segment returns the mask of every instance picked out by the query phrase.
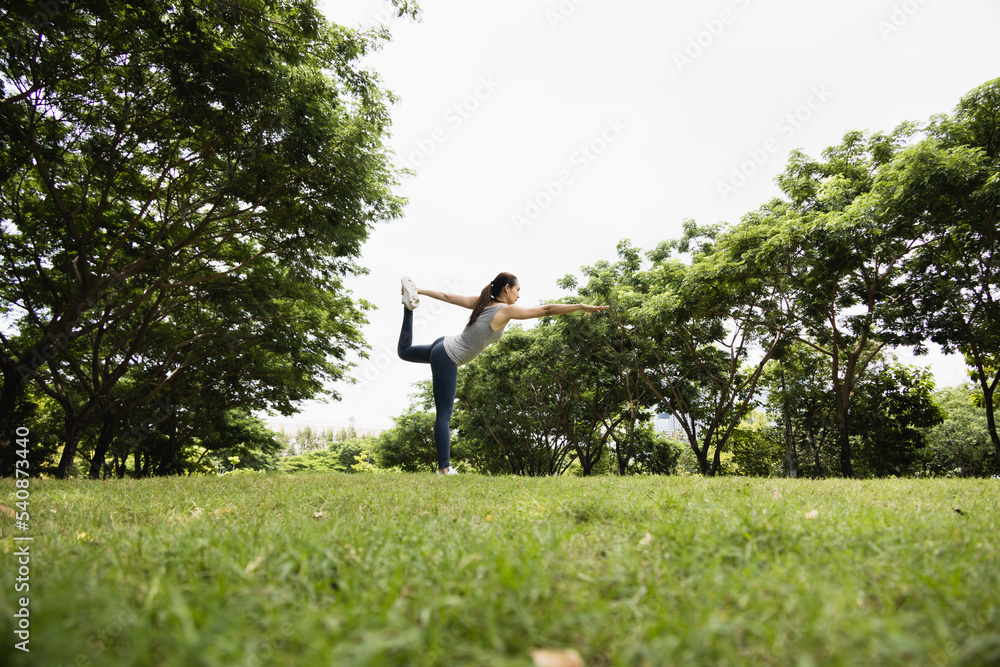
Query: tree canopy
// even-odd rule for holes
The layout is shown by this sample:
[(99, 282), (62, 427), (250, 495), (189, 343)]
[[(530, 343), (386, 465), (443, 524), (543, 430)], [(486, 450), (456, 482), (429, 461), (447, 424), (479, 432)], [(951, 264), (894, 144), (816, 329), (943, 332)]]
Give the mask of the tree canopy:
[[(279, 445), (251, 415), (267, 410), (291, 415), (301, 401), (326, 393), (331, 381), (349, 378), (350, 357), (367, 349), (360, 330), (370, 306), (345, 289), (348, 279), (364, 271), (360, 248), (374, 225), (400, 216), (404, 201), (393, 193), (397, 178), (385, 143), (393, 97), (362, 61), (388, 37), (384, 28), (360, 31), (328, 22), (311, 0), (83, 2), (72, 5), (11, 2), (0, 13), (0, 223), (0, 445), (9, 445), (15, 421), (35, 422), (40, 440), (31, 455), (58, 476), (118, 474), (171, 474), (237, 458), (254, 467), (274, 467)], [(956, 469), (982, 475), (1000, 460), (995, 408), (1000, 402), (1000, 255), (997, 251), (1000, 202), (1000, 83), (997, 78), (964, 95), (952, 113), (882, 131), (851, 130), (816, 158), (794, 150), (776, 181), (782, 193), (731, 224), (684, 221), (682, 235), (644, 251), (622, 239), (614, 261), (598, 261), (559, 282), (568, 297), (612, 306), (601, 316), (547, 318), (528, 328), (515, 328), (459, 373), (456, 457), (483, 471), (528, 474), (664, 471), (676, 464), (676, 450), (649, 428), (653, 414), (668, 414), (697, 470), (708, 475), (742, 472), (858, 476)], [(893, 348), (925, 352), (929, 342), (965, 356), (992, 450), (987, 457), (980, 431), (950, 430), (927, 373), (894, 363)], [(416, 404), (372, 450), (391, 466), (418, 470), (433, 456), (426, 433), (429, 415)], [(0, 473), (13, 472), (12, 447), (0, 447)], [(398, 14), (418, 17), (414, 2), (391, 0)], [(327, 466), (335, 454), (325, 453), (308, 465)]]
[[(383, 31), (362, 32), (329, 23), (310, 0), (123, 2), (101, 0), (55, 9), (38, 21), (38, 3), (14, 2), (0, 10), (0, 31), (7, 46), (0, 57), (0, 234), (4, 279), (0, 285), (0, 372), (0, 434), (6, 440), (29, 381), (63, 408), (65, 446), (56, 473), (69, 475), (80, 440), (102, 425), (110, 437), (141, 410), (147, 431), (172, 419), (205, 425), (228, 409), (293, 411), (297, 402), (323, 392), (327, 381), (344, 377), (349, 353), (365, 349), (360, 330), (368, 304), (351, 298), (343, 280), (364, 270), (358, 262), (362, 244), (375, 224), (399, 216), (403, 201), (391, 192), (396, 179), (385, 145), (392, 97), (360, 60), (386, 38)], [(414, 13), (411, 3), (396, 3), (401, 13)], [(151, 447), (154, 439), (143, 438), (133, 447)]]
[[(683, 235), (644, 253), (622, 241), (616, 262), (600, 262), (583, 268), (586, 284), (568, 276), (561, 284), (581, 298), (613, 307), (602, 316), (616, 324), (613, 330), (575, 321), (561, 329), (545, 323), (464, 369), (465, 384), (479, 388), (462, 402), (469, 410), (484, 416), (498, 395), (512, 397), (493, 422), (509, 426), (529, 413), (529, 397), (552, 395), (548, 402), (573, 400), (534, 427), (526, 420), (522, 434), (491, 432), (507, 451), (526, 446), (544, 430), (565, 422), (557, 442), (572, 444), (585, 418), (573, 412), (588, 401), (570, 382), (577, 379), (599, 391), (612, 378), (626, 392), (603, 395), (604, 413), (642, 415), (653, 409), (671, 414), (704, 475), (723, 472), (723, 455), (738, 444), (742, 456), (756, 447), (773, 452), (776, 432), (784, 442), (785, 472), (843, 476), (905, 474), (919, 467), (926, 432), (943, 418), (932, 399), (933, 383), (926, 372), (894, 364), (888, 354), (902, 345), (925, 353), (928, 341), (964, 355), (978, 387), (997, 461), (1000, 455), (994, 416), (1000, 372), (996, 351), (999, 339), (997, 213), (1000, 202), (1000, 79), (986, 83), (962, 98), (954, 114), (934, 117), (927, 124), (903, 123), (890, 132), (849, 131), (817, 160), (795, 150), (777, 181), (782, 193), (732, 225), (685, 222)], [(780, 431), (748, 430), (743, 423), (757, 406), (765, 406)], [(584, 472), (594, 465), (589, 453), (573, 445)], [(541, 346), (554, 332), (563, 343), (545, 343), (556, 356), (543, 355)], [(615, 436), (616, 452), (629, 451)], [(530, 400), (531, 411), (544, 400)]]

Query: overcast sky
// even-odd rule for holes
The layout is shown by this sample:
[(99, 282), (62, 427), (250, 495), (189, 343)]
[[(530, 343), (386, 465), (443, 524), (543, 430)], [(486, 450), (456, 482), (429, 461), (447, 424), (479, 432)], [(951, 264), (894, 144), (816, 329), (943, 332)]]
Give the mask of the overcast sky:
[[(717, 0), (705, 2), (618, 0), (422, 0), (422, 22), (392, 17), (389, 3), (378, 0), (318, 0), (330, 20), (347, 26), (387, 24), (394, 39), (368, 61), (400, 100), (393, 108), (392, 146), (398, 163), (415, 169), (398, 191), (409, 200), (404, 217), (374, 231), (360, 261), (371, 273), (351, 283), (353, 293), (378, 305), (365, 332), (373, 351), (353, 372), (359, 384), (338, 386), (344, 400), (323, 405), (307, 404), (294, 422), (339, 425), (353, 417), (360, 427), (387, 426), (406, 409), (413, 382), (430, 378), (429, 367), (402, 362), (394, 353), (400, 324), (399, 277), (408, 274), (421, 287), (475, 295), (499, 271), (510, 271), (521, 279), (521, 306), (564, 296), (555, 280), (602, 259), (614, 259), (616, 243), (626, 237), (643, 250), (679, 235), (683, 219), (732, 223), (779, 192), (773, 182), (794, 148), (815, 156), (853, 129), (880, 131), (952, 111), (962, 94), (1000, 75), (1000, 3), (996, 0)], [(426, 299), (415, 314), (415, 343), (459, 332), (469, 312)], [(965, 380), (962, 363), (935, 355), (917, 362), (932, 365), (940, 387)]]

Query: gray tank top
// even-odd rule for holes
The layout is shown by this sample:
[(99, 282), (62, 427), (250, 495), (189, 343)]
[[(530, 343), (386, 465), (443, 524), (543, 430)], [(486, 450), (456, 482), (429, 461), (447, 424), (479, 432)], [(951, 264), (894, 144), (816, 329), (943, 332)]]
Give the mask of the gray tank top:
[(505, 327), (497, 332), (492, 329), (492, 321), (502, 304), (486, 307), (472, 325), (467, 325), (458, 336), (445, 336), (443, 343), (446, 352), (450, 359), (458, 366), (468, 363), (480, 354), (487, 346), (496, 341), (503, 335)]

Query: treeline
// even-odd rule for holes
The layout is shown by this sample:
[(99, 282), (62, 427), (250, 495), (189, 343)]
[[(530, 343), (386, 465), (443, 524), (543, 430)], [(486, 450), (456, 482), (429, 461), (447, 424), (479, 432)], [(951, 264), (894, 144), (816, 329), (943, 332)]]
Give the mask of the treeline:
[[(860, 382), (854, 415), (862, 434), (854, 436), (856, 476), (972, 477), (996, 474), (996, 463), (983, 408), (975, 403), (976, 390), (969, 384), (932, 392), (928, 372), (883, 360)], [(545, 424), (557, 423), (560, 400), (542, 401), (507, 429), (482, 437), (484, 413), (471, 411), (460, 405), (456, 411), (457, 430), (452, 439), (452, 461), (461, 471), (501, 475), (702, 474), (701, 463), (683, 428), (663, 430), (671, 421), (658, 419), (659, 432), (652, 421), (580, 424), (576, 433), (594, 433), (591, 439), (567, 434), (557, 425), (526, 436), (520, 426), (534, 418)], [(768, 371), (763, 386), (776, 390), (733, 429), (714, 475), (787, 476), (793, 469), (798, 476), (816, 478), (839, 476), (839, 454), (831, 399), (814, 376), (800, 375), (801, 384), (794, 397), (777, 391), (791, 382), (776, 366)], [(280, 436), (286, 449), (270, 464), (256, 469), (288, 472), (428, 472), (437, 466), (431, 428), (434, 420), (429, 382), (422, 382), (411, 406), (395, 420), (395, 426), (374, 437), (304, 431), (293, 438)], [(253, 467), (234, 460), (236, 470)], [(793, 411), (785, 413), (784, 400), (788, 398)], [(792, 442), (790, 467), (787, 443)], [(514, 432), (516, 438), (501, 439)]]
[[(647, 447), (649, 419), (655, 412), (673, 415), (683, 444), (704, 475), (719, 474), (730, 456), (745, 470), (789, 475), (854, 476), (997, 472), (1000, 450), (995, 415), (1000, 368), (1000, 264), (998, 230), (1000, 207), (1000, 78), (964, 95), (953, 114), (936, 116), (922, 126), (908, 121), (889, 133), (849, 132), (817, 160), (795, 151), (777, 181), (784, 195), (748, 213), (735, 225), (685, 223), (683, 236), (643, 252), (623, 240), (616, 259), (582, 268), (583, 281), (568, 275), (560, 285), (572, 294), (567, 298), (612, 306), (602, 317), (553, 319), (526, 331), (512, 331), (460, 373), (456, 426), (479, 468), (525, 474), (557, 474), (573, 463), (587, 475), (610, 456), (617, 472), (627, 473)], [(959, 389), (935, 400), (929, 373), (895, 363), (890, 351), (903, 346), (925, 353), (928, 340), (964, 357), (976, 390)], [(965, 409), (959, 395), (980, 405), (984, 429), (950, 436), (950, 454), (937, 442), (929, 459), (929, 432)]]
[[(792, 476), (990, 475), (1000, 473), (1000, 446), (995, 417), (1000, 379), (1000, 82), (998, 78), (964, 95), (952, 114), (936, 116), (923, 124), (905, 123), (889, 133), (849, 132), (817, 160), (795, 151), (777, 181), (783, 193), (731, 225), (685, 222), (682, 235), (644, 252), (622, 240), (615, 261), (600, 261), (561, 281), (567, 300), (611, 305), (598, 317), (565, 316), (547, 319), (526, 330), (516, 327), (459, 373), (453, 458), (484, 472), (528, 475), (669, 472), (680, 466), (707, 475), (731, 473)], [(375, 447), (382, 465), (411, 469), (432, 467), (430, 400), (424, 394)], [(903, 346), (925, 353), (928, 342), (964, 356), (972, 383), (937, 393), (929, 370), (899, 364), (891, 352)], [(670, 414), (676, 427), (667, 441), (650, 427), (654, 414)]]
[[(365, 33), (328, 23), (311, 2), (272, 0), (256, 4), (107, 1), (37, 10), (36, 3), (13, 3), (0, 14), (0, 259), (0, 475), (15, 472), (13, 433), (28, 428), (31, 474), (148, 476), (242, 467), (273, 469), (288, 448), (251, 415), (267, 409), (287, 415), (349, 372), (348, 356), (366, 349), (360, 330), (370, 305), (345, 290), (372, 226), (400, 215), (404, 202), (391, 192), (397, 180), (385, 145), (392, 97), (361, 63), (388, 35), (380, 28)], [(600, 317), (544, 321), (527, 331), (514, 328), (459, 376), (456, 458), (484, 471), (541, 474), (669, 470), (676, 453), (649, 429), (652, 414), (672, 414), (692, 468), (711, 476), (731, 466), (791, 475), (869, 475), (995, 471), (1000, 452), (994, 413), (1000, 369), (997, 213), (1000, 202), (1000, 79), (963, 96), (954, 112), (883, 133), (852, 132), (816, 160), (795, 151), (778, 181), (783, 193), (731, 226), (685, 223), (683, 236), (642, 252), (623, 240), (615, 261), (599, 262), (562, 282), (568, 297), (613, 306)], [(928, 340), (965, 357), (989, 441), (951, 434), (966, 453), (927, 462), (929, 430), (963, 406), (955, 396), (934, 398), (927, 373), (893, 364), (889, 351), (903, 345), (921, 350)], [(414, 409), (372, 447), (375, 464), (403, 468), (432, 461), (426, 411)], [(410, 2), (391, 0), (402, 14), (416, 12)]]
[[(345, 290), (345, 278), (365, 270), (357, 264), (363, 242), (374, 225), (398, 216), (404, 202), (390, 192), (397, 178), (386, 146), (391, 96), (361, 61), (388, 36), (381, 27), (364, 32), (329, 23), (311, 1), (271, 0), (255, 3), (110, 1), (67, 4), (8, 2), (0, 13), (0, 223), (0, 475), (14, 474), (14, 429), (26, 429), (31, 474), (158, 475), (213, 469), (257, 450), (264, 466), (281, 448), (252, 415), (268, 409), (289, 416), (300, 401), (325, 393), (324, 386), (346, 376), (349, 355), (366, 349), (360, 330), (369, 306)], [(415, 13), (412, 3), (396, 0), (399, 13)]]
[[(783, 193), (730, 226), (685, 223), (683, 236), (643, 253), (623, 240), (616, 259), (583, 268), (583, 281), (568, 275), (561, 284), (575, 299), (612, 306), (602, 317), (545, 321), (529, 331), (512, 331), (461, 373), (456, 424), (474, 452), (492, 452), (512, 473), (557, 474), (572, 458), (586, 474), (607, 455), (624, 474), (641, 448), (643, 430), (653, 413), (670, 413), (703, 475), (721, 473), (726, 451), (752, 467), (789, 475), (885, 476), (958, 469), (969, 475), (997, 471), (1000, 449), (995, 418), (1000, 367), (1000, 238), (1000, 82), (998, 78), (964, 95), (953, 114), (936, 116), (925, 124), (905, 123), (889, 133), (850, 132), (817, 160), (795, 151), (777, 181)], [(986, 442), (937, 463), (921, 459), (929, 429), (946, 417), (932, 398), (933, 384), (927, 372), (893, 363), (890, 350), (903, 345), (925, 353), (928, 340), (964, 357), (977, 390), (968, 397), (982, 407)], [(755, 411), (764, 411), (762, 428), (746, 428)]]

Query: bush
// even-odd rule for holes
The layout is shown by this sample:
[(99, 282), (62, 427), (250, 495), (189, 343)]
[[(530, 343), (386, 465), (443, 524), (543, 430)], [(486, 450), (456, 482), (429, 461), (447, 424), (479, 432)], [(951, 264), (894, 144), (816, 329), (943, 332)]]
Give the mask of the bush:
[(297, 472), (336, 471), (345, 471), (346, 467), (341, 463), (338, 452), (328, 449), (310, 451), (297, 456), (288, 456), (280, 460), (278, 467), (279, 471), (292, 473)]
[(927, 476), (989, 476), (997, 471), (997, 462), (988, 429), (985, 409), (974, 405), (974, 390), (969, 384), (935, 393), (934, 399), (946, 415), (943, 422), (924, 431), (926, 445), (920, 453), (920, 474)]
[(418, 472), (437, 468), (436, 451), (433, 439), (434, 413), (412, 409), (406, 413), (394, 419), (396, 425), (379, 436), (375, 447), (378, 464), (383, 467), (390, 468), (396, 467), (407, 472)]
[(785, 472), (785, 449), (781, 442), (775, 438), (774, 429), (751, 429), (739, 428), (734, 430), (730, 437), (733, 473), (747, 476), (760, 477), (783, 476)]
[[(653, 432), (646, 440), (636, 453), (635, 460), (635, 469), (638, 474), (667, 475), (675, 474), (686, 450), (693, 457), (693, 452), (681, 442), (665, 434)], [(694, 466), (695, 472), (699, 468), (695, 460)]]

